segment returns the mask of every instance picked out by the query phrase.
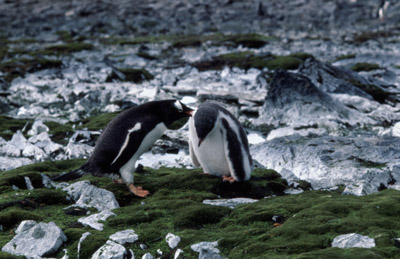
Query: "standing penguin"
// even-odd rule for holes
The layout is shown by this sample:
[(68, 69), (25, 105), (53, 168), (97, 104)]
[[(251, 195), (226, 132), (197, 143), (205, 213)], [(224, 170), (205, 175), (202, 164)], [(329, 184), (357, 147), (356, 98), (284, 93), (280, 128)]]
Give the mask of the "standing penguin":
[(182, 118), (191, 116), (193, 110), (176, 100), (164, 100), (148, 102), (138, 106), (127, 109), (114, 118), (107, 126), (97, 141), (93, 153), (86, 163), (78, 169), (55, 177), (53, 180), (58, 181), (66, 181), (78, 178), (86, 174), (90, 173), (96, 176), (109, 176), (113, 178), (122, 178), (122, 181), (128, 186), (129, 190), (137, 196), (142, 197), (148, 196), (149, 192), (141, 187), (135, 187), (133, 183), (134, 178), (133, 173), (135, 169), (135, 164), (138, 158), (153, 145), (154, 142), (161, 137), (167, 128), (174, 122)]
[(224, 181), (232, 182), (249, 180), (252, 169), (252, 161), (248, 145), (248, 141), (245, 133), (239, 122), (231, 113), (221, 106), (215, 103), (207, 102), (199, 106), (189, 121), (189, 142), (190, 156), (194, 165), (203, 167), (204, 173), (218, 176), (222, 176)]

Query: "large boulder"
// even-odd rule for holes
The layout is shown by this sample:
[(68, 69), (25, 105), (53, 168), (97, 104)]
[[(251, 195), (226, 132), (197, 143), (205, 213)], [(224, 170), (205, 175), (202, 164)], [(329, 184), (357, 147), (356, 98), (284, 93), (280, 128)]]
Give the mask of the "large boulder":
[(390, 101), (391, 94), (385, 88), (388, 86), (374, 78), (366, 78), (351, 70), (341, 67), (334, 66), (330, 64), (321, 62), (315, 59), (311, 58), (305, 61), (299, 68), (299, 73), (305, 75), (321, 90), (328, 93), (339, 93), (359, 96), (382, 103)]
[(2, 251), (15, 255), (28, 257), (28, 258), (45, 256), (53, 253), (57, 251), (64, 242), (67, 241), (67, 238), (63, 232), (54, 222), (44, 223), (37, 223), (32, 220), (26, 220), (22, 221), (16, 231), (16, 236), (2, 248)]
[(261, 116), (253, 122), (255, 125), (260, 127), (275, 128), (283, 126), (289, 126), (294, 128), (317, 127), (323, 127), (331, 129), (336, 129), (349, 126), (359, 126), (367, 124), (375, 124), (376, 122), (358, 111), (350, 109), (334, 99), (328, 94), (319, 89), (310, 79), (303, 75), (289, 72), (282, 70), (277, 70), (274, 75), (263, 107)]
[(297, 135), (278, 138), (250, 147), (252, 157), (264, 166), (275, 170), (279, 173), (291, 183), (300, 180), (309, 181), (314, 189), (329, 188), (339, 185), (344, 185), (350, 187), (345, 193), (361, 195), (375, 192), (395, 182), (395, 170), (400, 163), (400, 138), (392, 137), (343, 137), (327, 136), (315, 138), (308, 138)]

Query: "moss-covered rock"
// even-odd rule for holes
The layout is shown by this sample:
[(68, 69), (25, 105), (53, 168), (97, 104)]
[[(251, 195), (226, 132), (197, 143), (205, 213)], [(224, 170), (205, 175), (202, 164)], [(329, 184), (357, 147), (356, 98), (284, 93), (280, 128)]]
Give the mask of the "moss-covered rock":
[(74, 52), (78, 52), (84, 50), (90, 50), (94, 48), (93, 44), (82, 42), (73, 42), (69, 43), (61, 44), (49, 46), (42, 50), (40, 54), (51, 55), (65, 55)]
[(286, 56), (280, 56), (268, 54), (256, 54), (250, 51), (241, 52), (225, 54), (214, 57), (211, 61), (202, 61), (192, 64), (195, 67), (201, 71), (210, 70), (219, 70), (226, 66), (231, 67), (238, 67), (243, 69), (256, 68), (260, 69), (267, 68), (271, 70), (280, 69), (296, 69), (303, 63), (305, 59), (312, 57), (312, 55), (305, 53), (294, 53), (290, 55)]
[(339, 55), (341, 56), (336, 57), (336, 60), (335, 61), (350, 59), (352, 59), (356, 57), (357, 56), (353, 53), (348, 53), (350, 54)]
[(391, 93), (387, 92), (381, 88), (377, 86), (369, 84), (364, 84), (357, 80), (349, 80), (349, 83), (353, 84), (354, 86), (358, 87), (364, 91), (372, 96), (374, 100), (375, 100), (381, 103), (384, 103), (388, 101), (391, 101), (392, 97)]
[(352, 70), (357, 72), (364, 71), (369, 71), (376, 70), (381, 68), (378, 64), (364, 63), (355, 63), (351, 68)]

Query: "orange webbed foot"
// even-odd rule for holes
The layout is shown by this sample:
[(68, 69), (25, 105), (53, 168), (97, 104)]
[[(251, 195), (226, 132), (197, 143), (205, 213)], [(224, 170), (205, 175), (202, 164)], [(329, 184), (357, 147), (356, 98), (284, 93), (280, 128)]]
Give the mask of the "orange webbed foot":
[(131, 192), (135, 195), (139, 197), (143, 197), (142, 198), (147, 196), (148, 194), (149, 196), (149, 191), (145, 190), (144, 191), (142, 187), (136, 187), (132, 184), (129, 184), (128, 187), (130, 191)]
[(228, 182), (232, 183), (236, 181), (233, 177), (229, 176), (225, 176), (224, 174), (223, 179), (224, 182)]

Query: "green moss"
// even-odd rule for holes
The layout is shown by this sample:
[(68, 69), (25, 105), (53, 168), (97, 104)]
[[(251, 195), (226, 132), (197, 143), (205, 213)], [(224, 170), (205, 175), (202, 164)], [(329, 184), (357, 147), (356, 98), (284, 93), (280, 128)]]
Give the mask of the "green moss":
[(7, 55), (8, 51), (8, 50), (7, 46), (0, 46), (0, 61)]
[(116, 112), (112, 113), (106, 113), (94, 116), (92, 116), (88, 118), (83, 120), (82, 123), (79, 128), (86, 128), (90, 130), (99, 130), (104, 129), (107, 125), (118, 113)]
[(56, 33), (59, 37), (62, 40), (66, 42), (71, 42), (72, 40), (72, 36), (70, 32), (66, 31), (57, 31)]
[(16, 59), (8, 61), (4, 63), (0, 64), (0, 71), (6, 73), (5, 78), (7, 82), (11, 82), (15, 78), (19, 76), (24, 76), (26, 72), (33, 72), (44, 69), (53, 68), (58, 68), (62, 66), (62, 62), (60, 60), (42, 59)]
[(374, 85), (368, 85), (364, 84), (357, 80), (349, 80), (349, 84), (350, 83), (357, 87), (361, 89), (372, 96), (374, 100), (375, 100), (381, 103), (384, 103), (391, 100), (391, 94), (388, 92), (387, 92), (379, 87)]
[(69, 123), (65, 124), (61, 124), (56, 122), (51, 121), (45, 122), (44, 123), (49, 129), (49, 134), (51, 138), (51, 140), (57, 143), (63, 144), (67, 144), (68, 138), (72, 136), (73, 130), (74, 132), (72, 125)]
[(229, 208), (221, 207), (217, 207), (209, 205), (198, 205), (194, 206), (190, 206), (182, 208), (178, 214), (174, 219), (174, 226), (178, 228), (199, 228), (206, 224), (213, 224), (217, 223), (224, 217), (229, 215), (231, 211)]
[[(400, 236), (400, 206), (400, 192), (396, 190), (386, 190), (362, 197), (342, 195), (340, 191), (306, 191), (297, 195), (267, 195), (256, 203), (240, 205), (233, 209), (202, 204), (203, 199), (218, 199), (218, 194), (214, 191), (219, 189), (223, 195), (227, 194), (228, 187), (222, 186), (220, 178), (205, 175), (199, 170), (167, 168), (154, 169), (146, 168), (144, 172), (135, 175), (135, 183), (150, 191), (150, 196), (144, 199), (133, 196), (124, 185), (113, 184), (108, 178), (101, 178), (88, 175), (81, 179), (89, 180), (98, 187), (113, 191), (121, 207), (112, 211), (118, 216), (111, 217), (106, 221), (102, 232), (85, 227), (81, 228), (71, 227), (78, 217), (64, 214), (63, 194), (60, 190), (37, 188), (32, 191), (24, 190), (14, 191), (9, 187), (2, 192), (0, 201), (11, 201), (13, 197), (30, 198), (42, 201), (42, 205), (34, 209), (12, 206), (0, 211), (0, 223), (8, 228), (0, 233), (0, 246), (4, 245), (15, 235), (10, 231), (25, 219), (33, 219), (46, 222), (53, 221), (62, 228), (69, 240), (63, 245), (71, 258), (76, 258), (77, 245), (82, 234), (89, 231), (93, 234), (83, 242), (80, 258), (89, 258), (101, 246), (105, 243), (109, 235), (124, 229), (134, 229), (141, 241), (125, 246), (134, 251), (136, 258), (148, 252), (155, 254), (158, 247), (166, 254), (170, 251), (165, 241), (165, 236), (170, 232), (183, 238), (178, 247), (183, 249), (187, 258), (195, 258), (199, 255), (190, 249), (190, 245), (203, 241), (218, 241), (222, 256), (230, 258), (392, 258), (398, 256), (399, 250), (393, 239)], [(41, 171), (51, 175), (77, 168), (84, 160), (39, 163), (4, 172), (0, 176), (0, 180), (12, 177), (19, 178), (25, 174), (38, 175)], [(270, 186), (272, 182), (285, 185), (285, 181), (275, 171), (256, 169), (248, 183), (234, 187), (241, 190), (241, 197), (252, 196), (252, 189), (263, 189)], [(377, 247), (369, 249), (344, 249), (332, 248), (330, 244), (336, 236), (354, 232), (375, 238)], [(272, 217), (276, 215), (284, 217), (281, 226), (275, 227)], [(138, 243), (144, 243), (149, 247), (142, 251)], [(56, 256), (61, 257), (63, 253), (61, 248)], [(0, 185), (10, 185), (5, 180)]]
[(21, 259), (25, 257), (22, 256), (15, 256), (4, 252), (0, 252), (0, 258), (5, 259)]
[(250, 51), (244, 51), (246, 52), (241, 52), (225, 54), (215, 57), (210, 61), (201, 61), (192, 65), (202, 71), (207, 70), (217, 70), (221, 69), (226, 66), (233, 67), (238, 67), (243, 69), (256, 68), (260, 69), (267, 68), (271, 70), (280, 69), (296, 69), (303, 63), (305, 59), (312, 57), (312, 55), (305, 53), (294, 53), (290, 55), (286, 56), (279, 56), (267, 54), (256, 54)]
[(126, 68), (119, 69), (119, 73), (120, 72), (124, 75), (124, 79), (119, 76), (114, 72), (105, 80), (108, 82), (110, 82), (115, 79), (123, 81), (128, 81), (132, 82), (139, 83), (145, 80), (151, 80), (155, 77), (145, 69), (144, 68), (140, 69)]
[(364, 71), (370, 71), (380, 69), (382, 68), (377, 64), (365, 63), (357, 63), (351, 67), (352, 70), (357, 72)]
[(0, 214), (0, 221), (5, 230), (8, 230), (14, 227), (24, 220), (34, 220), (39, 221), (43, 219), (41, 216), (35, 213), (20, 209), (14, 208), (9, 208), (11, 209), (6, 209), (1, 211)]
[(13, 134), (18, 130), (22, 130), (27, 123), (32, 123), (32, 121), (30, 120), (24, 120), (16, 119), (9, 117), (1, 115), (0, 116), (0, 137), (2, 137), (7, 140), (10, 140)]
[(352, 59), (356, 57), (356, 54), (352, 53), (348, 54), (346, 54), (338, 56), (335, 61), (350, 59)]
[(71, 43), (61, 44), (57, 45), (49, 46), (42, 50), (41, 53), (47, 55), (64, 55), (68, 54), (72, 52), (78, 52), (84, 50), (90, 50), (95, 49), (93, 45), (89, 43), (79, 42), (73, 42)]
[(385, 38), (393, 36), (393, 33), (389, 31), (377, 31), (375, 32), (365, 32), (358, 34), (353, 37), (353, 42), (356, 43), (361, 43), (365, 42), (369, 40), (376, 40), (380, 38)]

